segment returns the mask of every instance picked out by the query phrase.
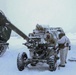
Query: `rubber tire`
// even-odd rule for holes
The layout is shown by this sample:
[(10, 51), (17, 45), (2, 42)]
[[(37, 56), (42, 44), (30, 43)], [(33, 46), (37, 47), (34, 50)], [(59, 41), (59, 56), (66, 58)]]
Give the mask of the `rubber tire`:
[(19, 71), (23, 71), (25, 66), (24, 62), (24, 58), (26, 58), (25, 61), (27, 59), (27, 55), (24, 51), (21, 55), (19, 52), (17, 59), (17, 67)]
[(55, 71), (57, 67), (55, 66), (57, 65), (50, 65), (49, 68), (50, 71)]

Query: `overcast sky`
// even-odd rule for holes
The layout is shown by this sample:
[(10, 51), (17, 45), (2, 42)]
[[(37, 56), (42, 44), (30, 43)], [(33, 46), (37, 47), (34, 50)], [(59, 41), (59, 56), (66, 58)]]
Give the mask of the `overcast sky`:
[(48, 25), (52, 27), (61, 27), (63, 28), (65, 32), (76, 32), (76, 27), (75, 29), (76, 25), (76, 0), (0, 0), (0, 9), (4, 11), (5, 14), (12, 23), (24, 32), (27, 33), (31, 32), (35, 27), (36, 24)]

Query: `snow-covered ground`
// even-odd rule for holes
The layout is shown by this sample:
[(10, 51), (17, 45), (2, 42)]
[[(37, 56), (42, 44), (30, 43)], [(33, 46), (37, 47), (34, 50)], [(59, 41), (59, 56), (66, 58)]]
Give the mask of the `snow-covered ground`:
[[(37, 66), (33, 67), (29, 65), (29, 66), (24, 69), (24, 70), (20, 72), (17, 68), (17, 57), (18, 53), (23, 52), (24, 51), (28, 53), (26, 54), (29, 54), (29, 50), (23, 45), (21, 44), (25, 42), (26, 41), (19, 37), (11, 37), (9, 41), (8, 41), (10, 45), (9, 44), (9, 49), (7, 49), (6, 53), (1, 57), (0, 58), (0, 75), (73, 75), (74, 74), (75, 75), (76, 73), (76, 62), (73, 62), (67, 61), (66, 67), (64, 68), (62, 68), (58, 69), (57, 67), (57, 70), (52, 72), (48, 70), (48, 65), (44, 64), (38, 64)], [(71, 49), (68, 54), (68, 58), (72, 57), (76, 57), (76, 47), (75, 49), (76, 45), (76, 39), (71, 39), (71, 46), (72, 44)], [(59, 65), (59, 60), (58, 63)]]

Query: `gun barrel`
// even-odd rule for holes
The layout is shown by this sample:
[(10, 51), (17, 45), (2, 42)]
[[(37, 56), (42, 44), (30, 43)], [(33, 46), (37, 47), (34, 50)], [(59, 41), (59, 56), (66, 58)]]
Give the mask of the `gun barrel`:
[(18, 34), (23, 38), (26, 40), (28, 40), (29, 39), (27, 35), (26, 35), (20, 30), (15, 26), (9, 22), (6, 26), (17, 33)]

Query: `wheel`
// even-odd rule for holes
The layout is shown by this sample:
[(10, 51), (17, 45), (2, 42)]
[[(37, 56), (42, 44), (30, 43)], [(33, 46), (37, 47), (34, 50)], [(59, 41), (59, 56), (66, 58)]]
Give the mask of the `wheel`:
[(49, 70), (51, 71), (55, 71), (57, 67), (57, 63), (51, 65), (50, 63)]
[(0, 57), (2, 57), (4, 53), (5, 53), (8, 46), (8, 43), (6, 44), (3, 43), (2, 46), (0, 43)]
[(52, 65), (50, 66), (49, 67), (50, 72), (51, 71), (55, 71), (56, 70), (56, 66)]
[(49, 64), (49, 70), (51, 71), (55, 71), (57, 67), (57, 61), (55, 57), (53, 62)]
[(4, 53), (4, 46), (0, 46), (0, 58)]
[[(27, 58), (27, 55), (24, 51), (23, 53), (19, 54), (21, 53), (18, 54), (17, 61), (17, 67), (19, 71), (25, 70), (24, 69), (25, 65), (24, 60), (28, 59)], [(27, 65), (26, 64), (26, 66), (27, 66)]]

